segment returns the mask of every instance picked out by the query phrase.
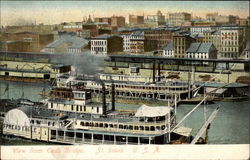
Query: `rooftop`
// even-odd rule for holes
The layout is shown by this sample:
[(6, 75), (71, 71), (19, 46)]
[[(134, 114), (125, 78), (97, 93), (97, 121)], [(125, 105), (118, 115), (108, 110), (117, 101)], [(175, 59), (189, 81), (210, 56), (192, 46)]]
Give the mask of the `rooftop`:
[(216, 35), (220, 35), (220, 31), (218, 30), (216, 31), (215, 31), (211, 34)]
[[(217, 28), (217, 26), (192, 26), (189, 28)], [(197, 21), (202, 22), (210, 22), (208, 21), (201, 21), (197, 20)]]
[(109, 57), (105, 59), (105, 61), (110, 62), (126, 62), (141, 63), (143, 62), (144, 64), (146, 59), (148, 64), (149, 63), (155, 62), (158, 63), (163, 63), (167, 61), (181, 61), (189, 62), (187, 61), (206, 62), (224, 63), (241, 63), (248, 64), (249, 62), (249, 60), (241, 59), (204, 59), (189, 59), (185, 58), (167, 57), (160, 56), (142, 55), (109, 55)]
[(217, 87), (215, 88), (226, 86), (223, 88), (227, 88), (242, 87), (246, 87), (250, 86), (248, 84), (236, 83), (231, 83), (227, 85), (225, 83), (217, 82), (195, 82), (195, 85), (203, 86), (204, 85), (210, 87)]
[(48, 70), (36, 69), (37, 70), (29, 69), (19, 69), (5, 68), (0, 68), (0, 71), (17, 72), (22, 73), (34, 73), (47, 74), (51, 74), (52, 72)]
[(221, 30), (242, 30), (243, 28), (242, 27), (234, 26), (227, 26), (225, 27), (221, 27)]
[(211, 43), (192, 43), (190, 47), (188, 48), (186, 52), (189, 53), (187, 52), (200, 53), (208, 53), (213, 44)]
[(248, 41), (248, 42), (245, 49), (243, 50), (246, 51), (250, 51), (250, 41)]
[(135, 36), (144, 36), (144, 31), (135, 31), (130, 35)]
[(191, 34), (190, 37), (195, 38), (204, 38), (204, 34), (200, 33), (198, 34)]
[(119, 28), (118, 31), (131, 31), (129, 32), (138, 31), (142, 31), (140, 32), (145, 31), (179, 31), (182, 29), (179, 27), (160, 27), (156, 28)]
[(98, 36), (91, 38), (92, 39), (107, 39), (111, 37), (116, 36), (117, 35), (109, 34), (105, 34)]
[(59, 39), (47, 45), (46, 48), (55, 48), (63, 44), (64, 43), (65, 43), (69, 44), (69, 48), (81, 48), (87, 45), (88, 44), (88, 40), (87, 40), (83, 38), (78, 37), (69, 35), (61, 35)]
[(167, 44), (164, 48), (164, 50), (173, 50), (174, 48), (173, 41), (169, 41), (171, 42)]

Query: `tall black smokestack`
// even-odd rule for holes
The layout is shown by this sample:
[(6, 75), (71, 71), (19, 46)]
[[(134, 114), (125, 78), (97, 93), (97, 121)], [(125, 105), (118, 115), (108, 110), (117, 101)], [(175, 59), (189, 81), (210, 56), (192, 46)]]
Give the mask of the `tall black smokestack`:
[(107, 113), (106, 100), (106, 93), (105, 84), (101, 81), (100, 80), (102, 87), (102, 102), (103, 110), (103, 114), (106, 115)]
[(111, 99), (112, 105), (112, 111), (115, 111), (115, 86), (113, 80), (112, 82), (112, 95)]
[(162, 80), (161, 79), (160, 70), (161, 65), (159, 61), (158, 64), (158, 81)]
[(152, 67), (153, 71), (153, 76), (152, 74), (153, 78), (153, 82), (155, 82), (155, 60), (153, 63), (153, 69)]

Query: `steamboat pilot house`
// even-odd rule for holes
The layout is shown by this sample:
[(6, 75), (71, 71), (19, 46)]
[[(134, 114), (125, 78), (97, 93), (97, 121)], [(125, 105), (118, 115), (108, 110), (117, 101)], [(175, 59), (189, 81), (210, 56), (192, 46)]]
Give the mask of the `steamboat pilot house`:
[[(48, 104), (48, 109), (62, 111), (68, 112), (96, 114), (103, 114), (105, 110), (106, 111), (109, 110), (109, 103), (106, 103), (106, 98), (104, 93), (103, 96), (103, 102), (101, 103), (92, 101), (91, 91), (85, 89), (85, 88), (81, 83), (79, 84), (74, 85), (70, 88), (54, 88), (50, 93), (50, 98), (47, 100)], [(101, 91), (104, 92), (106, 91)]]

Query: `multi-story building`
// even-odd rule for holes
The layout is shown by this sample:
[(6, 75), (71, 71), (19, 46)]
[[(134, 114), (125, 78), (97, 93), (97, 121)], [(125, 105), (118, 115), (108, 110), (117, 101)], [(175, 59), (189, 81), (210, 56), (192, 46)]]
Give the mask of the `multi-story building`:
[(213, 44), (211, 43), (192, 43), (188, 49), (186, 51), (186, 58), (204, 59), (216, 59), (217, 57), (217, 50)]
[[(89, 35), (91, 37), (94, 37), (98, 35), (98, 29), (97, 25), (90, 23), (92, 24), (86, 24), (82, 25), (82, 31), (81, 29), (82, 35)], [(85, 37), (88, 38), (89, 38), (89, 37)]]
[[(135, 45), (137, 43), (136, 40), (139, 40), (138, 43), (139, 44), (143, 43), (141, 42), (144, 41), (145, 37), (144, 39), (144, 31), (137, 30), (139, 31), (135, 31), (131, 33), (131, 32), (126, 34), (122, 34), (121, 36), (123, 39), (123, 51), (126, 52), (132, 52), (131, 49), (131, 42), (132, 40), (134, 44), (132, 45)], [(134, 47), (133, 51), (135, 49)]]
[(158, 11), (156, 15), (148, 15), (146, 20), (144, 21), (147, 23), (154, 23), (158, 25), (165, 25), (166, 24), (165, 17), (161, 12), (162, 11)]
[(250, 26), (250, 17), (244, 19), (243, 18), (239, 19), (236, 20), (236, 24), (240, 26)]
[(82, 29), (83, 22), (73, 22), (71, 23), (64, 23), (63, 26), (63, 30), (67, 32), (75, 32), (81, 29)]
[(113, 35), (109, 35), (105, 34), (103, 35), (91, 38), (91, 52), (92, 54), (103, 55), (110, 54), (114, 54), (118, 52), (122, 52), (123, 50), (123, 38), (119, 36)]
[(142, 39), (131, 39), (130, 42), (131, 40), (130, 49), (130, 53), (132, 53), (139, 54), (144, 53), (144, 40), (145, 42), (144, 38)]
[[(8, 42), (12, 41), (20, 43), (23, 42), (27, 42), (29, 43), (29, 47), (26, 47), (26, 49), (22, 48), (22, 46), (19, 47), (14, 50), (21, 52), (24, 50), (26, 52), (38, 52), (44, 47), (48, 44), (52, 42), (54, 39), (54, 35), (52, 34), (41, 34), (29, 32), (19, 32), (17, 33), (3, 33), (2, 36), (1, 41), (4, 42)], [(22, 43), (25, 45), (28, 43)], [(11, 45), (15, 45), (18, 43), (13, 44)], [(19, 48), (20, 50), (17, 49)]]
[(213, 29), (213, 27), (209, 26), (194, 26), (190, 27), (190, 33), (193, 34), (198, 34), (202, 33), (203, 34), (205, 32), (212, 31)]
[(172, 30), (157, 28), (156, 29), (152, 29), (146, 30), (144, 32), (145, 39), (150, 43), (150, 41), (157, 41), (157, 48), (155, 49), (163, 49), (163, 47), (167, 45), (172, 39), (173, 38), (173, 34)]
[(206, 19), (210, 21), (215, 21), (215, 17), (218, 16), (218, 12), (214, 12), (216, 13), (207, 13), (206, 15)]
[(195, 40), (191, 37), (189, 35), (183, 34), (185, 35), (180, 34), (179, 35), (175, 35), (173, 38), (174, 53), (174, 57), (179, 58), (185, 58), (186, 56), (186, 51)]
[(7, 26), (3, 28), (2, 27), (3, 32), (13, 33), (24, 32), (28, 32), (44, 34), (51, 34), (53, 31), (58, 30), (63, 30), (63, 26), (62, 24), (46, 25), (45, 25), (41, 23), (42, 24), (37, 25), (33, 24), (31, 25), (27, 25), (11, 26)]
[(29, 52), (30, 50), (30, 44), (29, 42), (17, 41), (6, 41), (4, 42), (0, 42), (0, 51), (13, 52)]
[(168, 14), (168, 24), (172, 26), (181, 26), (186, 22), (190, 22), (191, 20), (191, 14), (183, 12), (181, 13), (172, 13)]
[(215, 21), (201, 20), (196, 20), (198, 21), (193, 21), (192, 24), (192, 26), (202, 27), (215, 26), (216, 26), (216, 22)]
[(200, 33), (196, 34), (192, 34), (189, 36), (193, 38), (194, 39), (195, 39), (196, 42), (203, 43), (205, 38), (204, 34)]
[(125, 17), (121, 16), (115, 16), (111, 17), (111, 26), (114, 27), (124, 27), (125, 25)]
[(100, 28), (99, 30), (98, 28), (98, 35), (108, 34), (112, 34), (112, 30), (108, 29), (104, 29)]
[(90, 38), (91, 36), (91, 31), (89, 30), (78, 30), (76, 33), (77, 36), (83, 38)]
[(109, 17), (103, 17), (99, 18), (94, 18), (94, 22), (103, 22), (108, 24), (111, 25), (111, 18)]
[(130, 25), (134, 25), (143, 24), (144, 22), (144, 16), (130, 15), (129, 16), (129, 23)]
[(221, 47), (221, 43), (220, 40), (221, 42), (220, 35), (220, 30), (216, 30), (218, 31), (210, 31), (204, 32), (204, 42), (207, 43), (212, 43), (218, 51), (219, 53), (221, 49), (220, 45)]
[(130, 44), (131, 34), (121, 34), (121, 36), (123, 39), (123, 51), (125, 52), (129, 52), (130, 50)]
[(217, 15), (219, 16), (215, 16), (215, 21), (217, 25), (234, 24), (236, 24), (237, 17), (236, 16), (228, 15), (230, 16)]
[(243, 50), (243, 28), (239, 27), (222, 27), (220, 30), (221, 46), (220, 55), (219, 53), (219, 58), (230, 58), (228, 59), (238, 58), (242, 52)]

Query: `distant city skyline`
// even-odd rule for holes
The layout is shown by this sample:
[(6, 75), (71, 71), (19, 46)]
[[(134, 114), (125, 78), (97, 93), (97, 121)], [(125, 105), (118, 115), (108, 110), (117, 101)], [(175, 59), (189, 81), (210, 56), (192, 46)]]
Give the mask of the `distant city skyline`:
[(205, 17), (206, 13), (216, 12), (220, 15), (237, 15), (242, 18), (245, 18), (249, 16), (249, 1), (176, 1), (178, 2), (170, 1), (102, 1), (0, 1), (1, 25), (9, 25), (38, 23), (51, 24), (57, 24), (63, 22), (67, 22), (82, 21), (86, 17), (90, 15), (96, 17), (106, 17), (114, 15), (119, 16), (124, 16), (128, 20), (129, 14), (140, 15), (151, 15), (155, 14), (159, 9), (165, 16), (167, 13), (180, 12), (188, 12), (195, 16)]

